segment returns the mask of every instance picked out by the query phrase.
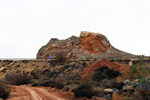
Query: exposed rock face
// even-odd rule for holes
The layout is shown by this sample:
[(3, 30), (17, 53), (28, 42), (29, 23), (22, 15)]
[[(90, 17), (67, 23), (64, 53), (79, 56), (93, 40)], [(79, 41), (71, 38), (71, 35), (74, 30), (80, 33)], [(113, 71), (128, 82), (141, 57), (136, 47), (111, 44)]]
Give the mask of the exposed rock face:
[(96, 58), (127, 58), (125, 57), (130, 58), (134, 57), (134, 55), (118, 50), (113, 47), (105, 36), (101, 34), (97, 33), (83, 31), (82, 33), (81, 31), (80, 37), (73, 36), (65, 40), (60, 40), (56, 38), (52, 38), (46, 45), (41, 48), (37, 54), (37, 59), (48, 59), (50, 55), (54, 58), (55, 58), (55, 55), (59, 52), (64, 52), (68, 58), (82, 59), (89, 58), (91, 59)]
[(111, 46), (109, 42), (106, 37), (100, 34), (96, 33), (82, 32), (81, 33), (81, 34), (79, 38), (79, 47), (80, 45), (82, 49), (84, 49), (89, 53), (95, 54), (99, 53), (103, 53), (107, 52), (108, 48)]
[(130, 66), (126, 64), (122, 64), (110, 61), (106, 59), (101, 59), (99, 60), (98, 60), (87, 67), (80, 73), (81, 75), (80, 74), (81, 78), (81, 81), (85, 81), (86, 80), (94, 73), (96, 69), (106, 66), (110, 69), (112, 69), (116, 71), (120, 71), (118, 72), (124, 73), (123, 76), (124, 77), (129, 78), (129, 72), (128, 74)]

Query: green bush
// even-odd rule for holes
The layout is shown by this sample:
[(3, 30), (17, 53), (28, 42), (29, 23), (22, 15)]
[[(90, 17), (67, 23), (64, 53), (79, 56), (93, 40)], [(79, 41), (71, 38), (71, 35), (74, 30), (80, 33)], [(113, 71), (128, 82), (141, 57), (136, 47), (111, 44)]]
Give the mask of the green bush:
[(9, 99), (10, 93), (5, 84), (1, 82), (0, 83), (0, 98), (4, 98), (2, 99), (6, 100), (8, 97)]
[(95, 81), (99, 82), (104, 79), (113, 79), (117, 77), (120, 73), (119, 71), (115, 71), (112, 69), (110, 69), (106, 66), (96, 69), (91, 78)]
[(138, 82), (134, 83), (134, 86), (136, 86), (136, 90), (135, 88), (136, 94), (134, 96), (134, 100), (150, 100), (150, 77), (149, 79), (150, 73), (150, 67), (146, 64), (148, 63), (145, 63), (143, 58), (145, 57), (142, 55), (138, 57), (139, 61), (140, 62), (130, 67), (130, 77), (131, 75), (130, 79), (138, 79)]
[(87, 83), (83, 83), (85, 84), (81, 84), (77, 89), (76, 88), (74, 92), (76, 97), (83, 97), (92, 98), (90, 97), (95, 96), (95, 93), (93, 91), (92, 85)]
[[(137, 89), (144, 90), (146, 90), (142, 93), (146, 92), (144, 93), (147, 93), (148, 90), (150, 90), (150, 67), (145, 64), (147, 63), (143, 63), (142, 60), (140, 61), (141, 63), (136, 64), (130, 67), (130, 77), (131, 75), (130, 79), (138, 79), (138, 82), (136, 83), (134, 83), (134, 85)], [(146, 96), (146, 94), (141, 94), (140, 93), (141, 96), (144, 95)]]
[(147, 77), (150, 75), (150, 67), (145, 64), (141, 63), (137, 63), (139, 64), (136, 64), (130, 67), (130, 73), (131, 77), (137, 79), (137, 78), (141, 81), (142, 81)]

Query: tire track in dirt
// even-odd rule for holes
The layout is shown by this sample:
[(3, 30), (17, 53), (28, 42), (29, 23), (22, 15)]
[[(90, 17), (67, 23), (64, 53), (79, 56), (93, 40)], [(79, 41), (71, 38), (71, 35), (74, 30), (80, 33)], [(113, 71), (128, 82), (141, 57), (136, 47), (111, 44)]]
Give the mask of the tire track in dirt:
[(33, 87), (22, 87), (25, 89), (30, 93), (33, 99), (34, 100), (66, 100), (64, 99), (63, 99), (59, 97), (55, 96), (51, 94), (46, 90), (41, 88)]
[(66, 100), (59, 97), (57, 97), (55, 96), (50, 94), (47, 90), (40, 88), (34, 88), (34, 90), (36, 90), (43, 94), (44, 95), (52, 99), (53, 100)]
[(43, 100), (35, 91), (29, 88), (25, 87), (23, 88), (26, 89), (32, 96), (34, 100)]

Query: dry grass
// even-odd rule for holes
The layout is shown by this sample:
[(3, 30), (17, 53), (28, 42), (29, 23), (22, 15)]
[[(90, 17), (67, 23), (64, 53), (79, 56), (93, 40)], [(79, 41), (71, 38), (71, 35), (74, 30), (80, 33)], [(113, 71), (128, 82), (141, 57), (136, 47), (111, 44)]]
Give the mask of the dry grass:
[(62, 90), (67, 92), (71, 92), (75, 90), (78, 86), (79, 85), (73, 84), (65, 86)]
[(104, 88), (100, 87), (93, 87), (93, 94), (94, 92), (97, 96), (102, 97), (103, 97), (103, 96), (102, 92)]
[(126, 100), (127, 98), (124, 94), (118, 95), (120, 94), (115, 93), (114, 92), (111, 100)]
[(95, 92), (99, 92), (99, 93), (103, 91), (103, 88), (101, 87), (94, 87), (93, 90)]

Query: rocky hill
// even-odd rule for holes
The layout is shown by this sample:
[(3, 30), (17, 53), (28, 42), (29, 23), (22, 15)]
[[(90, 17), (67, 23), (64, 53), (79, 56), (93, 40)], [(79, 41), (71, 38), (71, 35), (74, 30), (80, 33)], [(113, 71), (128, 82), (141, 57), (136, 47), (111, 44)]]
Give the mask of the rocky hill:
[(47, 44), (40, 48), (40, 49), (37, 54), (37, 59), (48, 59), (50, 55), (54, 58), (60, 52), (64, 52), (65, 56), (72, 59), (85, 59), (90, 58), (88, 59), (101, 58), (109, 59), (112, 58), (134, 58), (135, 56), (131, 54), (121, 51), (112, 46), (109, 41), (104, 35), (97, 33), (82, 31), (80, 35), (80, 37), (73, 36), (65, 40), (60, 40), (56, 38), (52, 38)]

